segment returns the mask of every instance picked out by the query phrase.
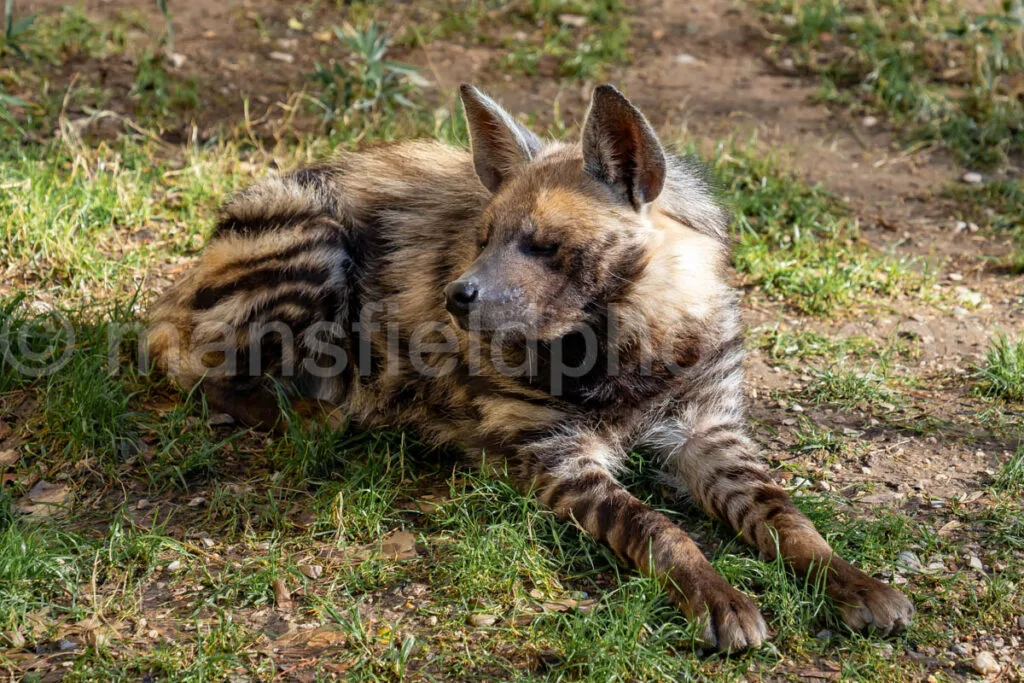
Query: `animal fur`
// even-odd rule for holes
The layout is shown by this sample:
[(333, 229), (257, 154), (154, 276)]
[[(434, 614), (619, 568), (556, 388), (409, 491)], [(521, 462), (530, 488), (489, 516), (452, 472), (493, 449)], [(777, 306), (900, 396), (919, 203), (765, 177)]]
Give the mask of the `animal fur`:
[(358, 153), (342, 153), (325, 163), (261, 181), (228, 201), (202, 258), (151, 310), (147, 351), (157, 366), (187, 389), (198, 385), (213, 405), (249, 424), (270, 427), (279, 419), (278, 387), (297, 401), (322, 404), (364, 427), (410, 427), (431, 443), (460, 447), (471, 457), (502, 458), (516, 485), (608, 545), (625, 561), (660, 578), (674, 603), (693, 619), (703, 619), (703, 641), (727, 652), (761, 644), (766, 625), (753, 601), (721, 578), (683, 530), (630, 494), (615, 478), (632, 448), (652, 452), (667, 479), (771, 559), (780, 553), (799, 576), (822, 581), (848, 626), (890, 634), (908, 625), (914, 610), (903, 594), (861, 572), (835, 554), (769, 475), (745, 427), (742, 342), (736, 293), (727, 284), (729, 244), (726, 219), (697, 164), (665, 153), (645, 118), (611, 85), (596, 88), (579, 143), (543, 142), (477, 89), (464, 85), (462, 93), (471, 135), (472, 153), (433, 142), (401, 142)]

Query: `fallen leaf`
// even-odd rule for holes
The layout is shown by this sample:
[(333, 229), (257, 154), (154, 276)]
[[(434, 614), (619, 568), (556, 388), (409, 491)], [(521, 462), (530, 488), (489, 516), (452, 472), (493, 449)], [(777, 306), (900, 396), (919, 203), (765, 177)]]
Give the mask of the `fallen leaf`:
[(962, 523), (956, 520), (951, 520), (940, 528), (937, 533), (939, 537), (945, 538), (951, 536), (953, 532), (962, 527)]
[(6, 450), (0, 451), (0, 467), (6, 468), (6, 467), (14, 465), (20, 460), (20, 455), (13, 449), (8, 449)]
[(415, 537), (412, 533), (402, 530), (398, 530), (387, 536), (381, 540), (380, 549), (381, 556), (385, 558), (397, 560), (414, 558), (418, 556), (415, 546)]
[(484, 627), (494, 625), (497, 621), (497, 616), (486, 614), (470, 614), (467, 618), (467, 622), (471, 625), (477, 627)]
[(27, 497), (27, 501), (20, 504), (19, 509), (22, 513), (34, 518), (42, 518), (51, 516), (62, 511), (71, 491), (68, 486), (61, 484), (54, 484), (40, 479), (30, 490)]
[(293, 604), (290, 592), (282, 578), (278, 578), (273, 581), (273, 588), (276, 606), (280, 609), (289, 610), (293, 609)]
[(33, 503), (40, 504), (62, 505), (65, 501), (70, 491), (68, 486), (61, 484), (54, 484), (41, 479), (28, 493), (28, 497)]

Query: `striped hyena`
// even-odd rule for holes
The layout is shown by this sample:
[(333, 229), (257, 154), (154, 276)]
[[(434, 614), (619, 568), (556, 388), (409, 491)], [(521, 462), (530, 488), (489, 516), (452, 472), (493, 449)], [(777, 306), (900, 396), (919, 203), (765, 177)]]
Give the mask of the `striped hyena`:
[(798, 576), (822, 583), (849, 627), (888, 633), (904, 630), (915, 611), (905, 596), (842, 560), (773, 480), (745, 428), (742, 344), (737, 295), (727, 284), (729, 253), (726, 215), (715, 201), (699, 165), (665, 153), (648, 121), (613, 86), (596, 88), (578, 143), (543, 142), (473, 86), (461, 87), (471, 140), (471, 152), (431, 142), (404, 142), (337, 156), (328, 162), (258, 183), (229, 200), (200, 261), (152, 308), (147, 350), (158, 367), (187, 389), (198, 385), (210, 404), (247, 424), (271, 427), (278, 421), (280, 392), (304, 405), (324, 405), (362, 426), (409, 426), (431, 443), (456, 446), (475, 458), (499, 458), (519, 488), (533, 493), (560, 518), (573, 521), (634, 566), (661, 579), (673, 602), (691, 618), (704, 620), (703, 640), (725, 651), (761, 644), (767, 626), (752, 600), (722, 579), (683, 529), (633, 496), (615, 478), (631, 448), (645, 448), (660, 465), (666, 479), (771, 559), (780, 554)]

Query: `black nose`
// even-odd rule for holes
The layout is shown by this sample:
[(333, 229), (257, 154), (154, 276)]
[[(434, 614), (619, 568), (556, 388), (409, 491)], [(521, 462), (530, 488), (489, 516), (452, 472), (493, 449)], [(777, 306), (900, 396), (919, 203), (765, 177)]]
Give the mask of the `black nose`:
[(479, 289), (476, 283), (470, 280), (456, 280), (448, 285), (444, 290), (447, 310), (454, 315), (463, 315), (469, 312), (471, 304), (477, 300), (479, 295)]

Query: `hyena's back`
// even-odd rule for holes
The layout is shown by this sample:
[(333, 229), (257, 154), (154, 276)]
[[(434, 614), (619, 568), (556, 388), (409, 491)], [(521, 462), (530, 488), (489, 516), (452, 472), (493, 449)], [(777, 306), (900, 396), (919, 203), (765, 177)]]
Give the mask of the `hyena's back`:
[[(274, 422), (277, 405), (270, 395), (278, 386), (300, 397), (337, 403), (354, 389), (360, 355), (357, 320), (365, 302), (389, 302), (393, 324), (446, 319), (441, 291), (475, 247), (474, 222), (489, 197), (476, 179), (469, 153), (437, 143), (406, 142), (359, 154), (341, 154), (329, 163), (261, 181), (228, 201), (198, 263), (151, 308), (147, 341), (150, 360), (183, 387), (190, 388), (202, 380), (204, 392), (217, 407), (239, 413), (239, 398), (247, 399), (251, 415), (239, 417), (253, 423)], [(342, 372), (308, 372), (308, 368), (336, 367), (339, 350), (347, 361)]]

